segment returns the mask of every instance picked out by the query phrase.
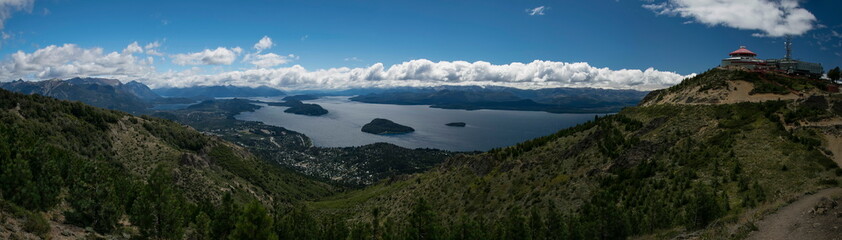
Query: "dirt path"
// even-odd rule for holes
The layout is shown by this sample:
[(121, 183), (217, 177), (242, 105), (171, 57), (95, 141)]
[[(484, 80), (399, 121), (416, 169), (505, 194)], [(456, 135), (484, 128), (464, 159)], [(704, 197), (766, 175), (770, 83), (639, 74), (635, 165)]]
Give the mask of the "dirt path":
[(827, 141), (827, 149), (831, 151), (833, 154), (833, 158), (832, 158), (841, 168), (842, 166), (842, 136), (838, 136), (831, 134), (825, 134), (825, 137)]
[(789, 205), (780, 209), (775, 213), (768, 216), (756, 223), (758, 231), (752, 232), (747, 239), (754, 240), (799, 239), (838, 239), (842, 240), (842, 206), (833, 203), (832, 199), (837, 199), (842, 198), (842, 188), (831, 188), (823, 190), (811, 195), (805, 196)]

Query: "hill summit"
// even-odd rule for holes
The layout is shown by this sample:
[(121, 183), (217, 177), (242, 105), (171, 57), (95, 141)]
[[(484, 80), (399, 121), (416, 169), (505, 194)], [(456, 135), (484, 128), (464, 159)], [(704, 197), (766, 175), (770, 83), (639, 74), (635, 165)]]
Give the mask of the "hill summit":
[[(431, 235), (471, 239), (511, 239), (515, 236), (532, 239), (615, 239), (634, 237), (645, 239), (739, 239), (764, 236), (772, 230), (788, 228), (773, 225), (782, 221), (788, 225), (811, 226), (839, 226), (840, 217), (821, 222), (804, 215), (789, 218), (787, 212), (806, 212), (806, 208), (824, 209), (832, 215), (839, 211), (816, 205), (813, 200), (838, 196), (842, 173), (839, 147), (842, 137), (842, 95), (826, 92), (827, 82), (785, 75), (737, 70), (713, 69), (670, 88), (653, 92), (639, 105), (539, 138), (484, 153), (457, 155), (431, 171), (386, 181), (362, 190), (340, 194), (311, 204), (320, 213), (348, 215), (352, 222), (373, 223), (395, 221), (398, 226), (383, 224), (383, 229), (402, 229), (407, 232), (416, 231), (416, 225), (400, 223), (417, 221), (423, 215), (437, 231)], [(838, 231), (827, 227), (818, 227), (810, 234), (786, 230), (780, 238), (821, 239)], [(803, 197), (815, 193), (818, 197)]]
[(753, 71), (734, 69), (715, 68), (691, 78), (686, 79), (679, 84), (669, 88), (650, 92), (641, 102), (639, 106), (650, 106), (660, 104), (726, 104), (744, 102), (758, 102), (774, 100), (791, 100), (803, 98), (814, 95), (825, 95), (834, 90), (838, 92), (838, 86), (828, 81), (784, 74), (775, 72)]

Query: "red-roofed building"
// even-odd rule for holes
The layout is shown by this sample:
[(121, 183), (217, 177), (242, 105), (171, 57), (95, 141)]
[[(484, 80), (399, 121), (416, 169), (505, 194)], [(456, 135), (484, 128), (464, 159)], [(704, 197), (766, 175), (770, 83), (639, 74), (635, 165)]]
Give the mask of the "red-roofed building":
[(755, 57), (758, 55), (757, 54), (749, 50), (744, 46), (741, 46), (740, 48), (734, 51), (729, 54), (732, 57)]
[(792, 59), (791, 54), (791, 41), (788, 39), (786, 43), (787, 53), (785, 57), (781, 59), (771, 59), (763, 60), (757, 58), (757, 54), (749, 50), (744, 45), (738, 49), (729, 53), (729, 57), (722, 60), (720, 67), (725, 68), (735, 68), (751, 70), (765, 70), (781, 72), (788, 74), (808, 76), (815, 78), (820, 78), (824, 72), (823, 68), (821, 64), (808, 62)]
[(729, 54), (730, 57), (722, 60), (721, 67), (736, 67), (750, 69), (750, 70), (757, 69), (767, 69), (766, 65), (766, 61), (756, 58), (757, 54), (749, 50), (745, 46), (741, 46), (740, 48), (734, 51)]

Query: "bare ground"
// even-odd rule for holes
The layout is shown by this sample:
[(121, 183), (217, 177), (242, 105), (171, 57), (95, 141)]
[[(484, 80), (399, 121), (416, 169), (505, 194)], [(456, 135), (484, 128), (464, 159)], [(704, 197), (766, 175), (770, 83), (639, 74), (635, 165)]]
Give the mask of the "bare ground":
[(842, 240), (842, 208), (839, 203), (842, 198), (842, 188), (836, 188), (824, 189), (814, 194), (805, 196), (794, 202), (780, 209), (775, 213), (767, 216), (755, 224), (759, 231), (752, 232), (747, 239), (756, 240), (797, 239), (838, 239)]
[(697, 105), (730, 104), (744, 102), (760, 102), (778, 100), (787, 100), (798, 99), (802, 97), (792, 93), (784, 94), (773, 94), (769, 93), (759, 94), (749, 94), (754, 88), (754, 84), (746, 81), (737, 80), (728, 82), (728, 87), (721, 89), (715, 89), (700, 91), (698, 86), (683, 91), (670, 93), (663, 96), (661, 100), (655, 101), (643, 102), (642, 105), (647, 106), (659, 104), (676, 104)]

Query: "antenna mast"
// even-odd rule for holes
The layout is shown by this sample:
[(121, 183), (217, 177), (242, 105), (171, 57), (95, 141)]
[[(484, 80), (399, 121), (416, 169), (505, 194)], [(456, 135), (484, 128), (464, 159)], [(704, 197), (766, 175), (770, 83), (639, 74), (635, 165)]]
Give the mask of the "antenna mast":
[(785, 43), (786, 52), (785, 59), (790, 60), (791, 60), (792, 48), (792, 39), (790, 35), (787, 35)]

